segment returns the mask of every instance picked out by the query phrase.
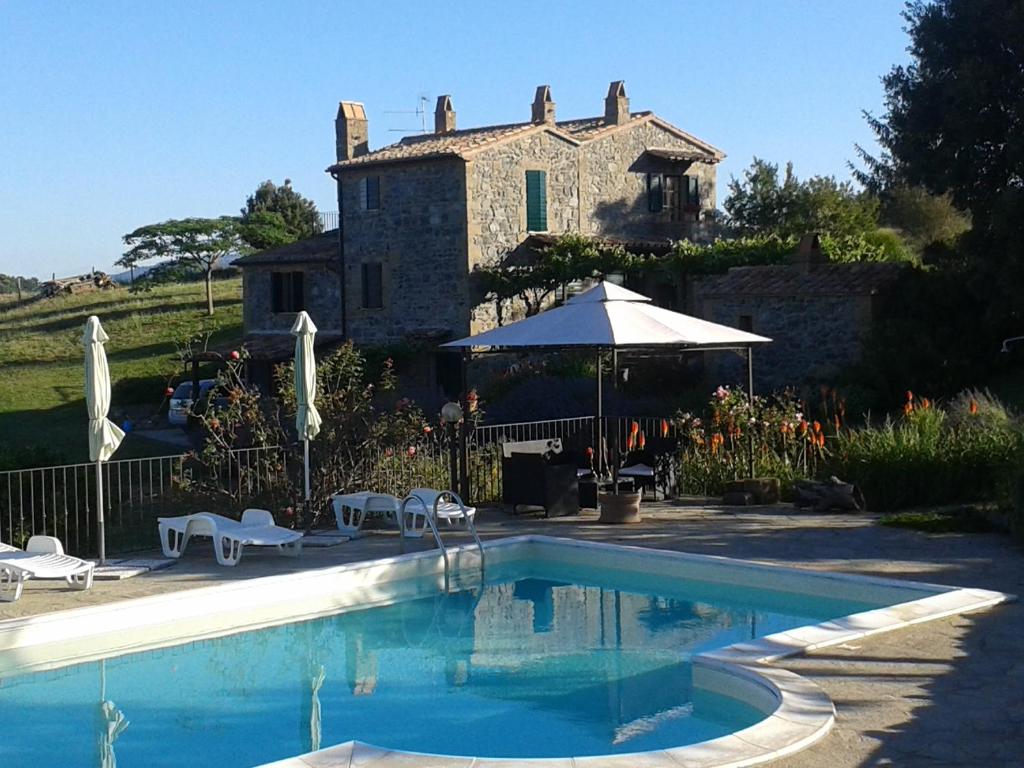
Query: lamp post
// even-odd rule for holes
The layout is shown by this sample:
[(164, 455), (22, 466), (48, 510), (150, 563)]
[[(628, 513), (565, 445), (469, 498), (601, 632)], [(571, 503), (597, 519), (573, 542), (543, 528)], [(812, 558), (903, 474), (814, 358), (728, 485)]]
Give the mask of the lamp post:
[(458, 488), (459, 483), (458, 460), (458, 427), (463, 418), (463, 410), (459, 402), (447, 402), (441, 409), (440, 415), (443, 422), (448, 428), (450, 463), (450, 489), (454, 491)]

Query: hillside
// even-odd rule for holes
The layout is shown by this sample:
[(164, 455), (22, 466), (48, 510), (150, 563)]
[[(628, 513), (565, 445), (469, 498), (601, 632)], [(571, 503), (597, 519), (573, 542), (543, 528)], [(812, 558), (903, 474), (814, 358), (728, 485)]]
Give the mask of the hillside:
[[(42, 446), (48, 461), (87, 462), (82, 329), (88, 315), (98, 315), (111, 340), (106, 344), (113, 387), (111, 417), (118, 422), (128, 416), (135, 419), (151, 416), (166, 404), (162, 393), (170, 376), (182, 373), (176, 358), (176, 345), (199, 333), (211, 331), (211, 346), (225, 346), (241, 339), (241, 279), (233, 279), (214, 282), (216, 313), (211, 319), (205, 315), (202, 283), (160, 286), (148, 293), (133, 294), (123, 289), (48, 299), (8, 310), (9, 302), (0, 303), (0, 454)], [(118, 454), (145, 452), (145, 447), (126, 444)]]

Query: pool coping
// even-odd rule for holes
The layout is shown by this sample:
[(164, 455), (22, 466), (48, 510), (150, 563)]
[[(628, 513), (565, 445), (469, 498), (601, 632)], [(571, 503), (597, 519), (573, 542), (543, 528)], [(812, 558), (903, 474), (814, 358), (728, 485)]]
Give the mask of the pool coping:
[[(921, 598), (789, 630), (691, 656), (696, 683), (726, 690), (766, 712), (766, 718), (747, 728), (713, 740), (665, 750), (603, 756), (510, 759), (445, 756), (386, 749), (356, 740), (267, 764), (263, 768), (334, 768), (356, 766), (447, 768), (485, 765), (491, 768), (526, 764), (539, 768), (568, 768), (572, 766), (608, 766), (612, 768), (704, 768), (755, 765), (799, 751), (826, 736), (835, 721), (834, 703), (814, 682), (770, 664), (777, 660), (955, 614), (987, 608), (1016, 597), (1001, 592), (840, 573), (813, 571), (763, 562), (532, 534), (485, 541), (484, 552), (531, 543), (577, 550), (642, 556), (646, 562), (702, 564), (717, 570), (785, 574), (821, 581), (922, 592)], [(251, 597), (265, 594), (258, 587), (283, 588), (294, 596), (296, 583), (308, 580), (313, 587), (333, 574), (358, 575), (354, 583), (346, 585), (347, 592), (360, 592), (360, 600), (321, 605), (325, 595), (310, 595), (308, 614), (299, 604), (285, 621), (296, 621), (356, 605), (366, 607), (402, 599), (403, 595), (367, 600), (361, 589), (388, 582), (387, 575), (398, 565), (412, 568), (410, 578), (432, 577), (443, 585), (443, 560), (438, 549), (209, 586), (4, 621), (0, 621), (0, 651), (64, 640), (71, 658), (58, 658), (51, 666), (84, 662), (115, 652), (133, 652), (176, 642), (165, 638), (168, 625), (185, 624), (178, 612), (161, 611), (174, 603), (192, 618), (209, 617), (204, 598), (244, 597), (242, 609), (263, 609), (268, 615), (233, 630), (246, 631), (283, 622), (278, 614)], [(111, 649), (108, 645), (83, 654), (75, 641), (132, 629), (157, 627), (160, 639)], [(469, 564), (477, 561), (479, 551), (472, 545), (450, 547), (447, 554), (456, 565), (465, 557)], [(190, 641), (231, 631), (223, 623), (212, 625), (206, 633), (187, 635)], [(94, 629), (67, 636), (67, 624)], [(120, 619), (98, 631), (99, 619)], [(141, 611), (125, 611), (130, 603)], [(336, 585), (328, 591), (337, 600)]]

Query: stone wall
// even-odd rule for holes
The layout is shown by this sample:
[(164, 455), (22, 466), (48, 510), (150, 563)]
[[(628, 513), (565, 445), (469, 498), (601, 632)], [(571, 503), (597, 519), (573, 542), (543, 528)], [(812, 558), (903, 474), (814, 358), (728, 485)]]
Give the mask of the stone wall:
[(649, 157), (644, 153), (647, 148), (668, 148), (693, 151), (695, 146), (651, 122), (629, 128), (614, 131), (603, 137), (585, 143), (580, 147), (581, 197), (580, 207), (583, 213), (580, 229), (585, 233), (643, 239), (680, 238), (693, 235), (693, 222), (671, 222), (669, 212), (653, 213), (648, 210), (647, 189), (647, 173), (696, 174), (701, 198), (701, 217), (716, 206), (716, 165), (675, 163)]
[(296, 317), (295, 313), (274, 313), (272, 302), (272, 272), (304, 272), (304, 291), (305, 309), (321, 332), (341, 333), (340, 279), (337, 271), (323, 264), (283, 264), (274, 266), (258, 265), (243, 267), (243, 334), (274, 333), (289, 333)]
[[(396, 342), (411, 334), (469, 333), (464, 166), (462, 160), (377, 165), (348, 170), (341, 176), (343, 224), (345, 244), (347, 319), (349, 337), (357, 344), (376, 345)], [(362, 308), (362, 263), (382, 263), (383, 307), (379, 309)], [(371, 175), (380, 178), (380, 209), (365, 210), (362, 181)]]
[[(739, 328), (741, 315), (751, 316), (753, 333), (771, 338), (773, 342), (756, 347), (754, 353), (755, 390), (763, 392), (814, 381), (828, 381), (842, 368), (857, 362), (861, 358), (863, 337), (869, 328), (871, 317), (871, 298), (867, 296), (782, 297), (776, 296), (701, 297), (699, 282), (695, 292), (700, 307), (699, 316), (713, 322)], [(713, 352), (705, 355), (705, 368), (711, 385), (722, 383), (746, 383), (746, 363), (741, 357), (730, 352)]]
[[(470, 270), (479, 265), (489, 266), (498, 263), (521, 244), (528, 234), (526, 215), (526, 170), (542, 170), (546, 172), (547, 216), (547, 231), (554, 233), (577, 231), (579, 227), (579, 197), (577, 151), (574, 145), (549, 133), (538, 133), (497, 147), (474, 158), (467, 165), (467, 194), (469, 246), (468, 261)], [(497, 322), (493, 304), (489, 302), (474, 308), (471, 325), (473, 334), (494, 327)], [(517, 316), (516, 308), (509, 307), (510, 317)]]

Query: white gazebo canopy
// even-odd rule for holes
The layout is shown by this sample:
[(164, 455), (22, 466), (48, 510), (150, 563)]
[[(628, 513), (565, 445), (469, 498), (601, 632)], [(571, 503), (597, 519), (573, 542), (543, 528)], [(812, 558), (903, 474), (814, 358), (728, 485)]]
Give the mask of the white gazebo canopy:
[[(466, 360), (473, 350), (496, 352), (517, 349), (591, 348), (600, 351), (677, 351), (745, 350), (747, 363), (748, 397), (753, 398), (752, 347), (772, 341), (768, 338), (655, 306), (649, 298), (612, 283), (602, 281), (592, 288), (572, 298), (562, 305), (510, 324), (476, 335), (443, 344), (443, 348), (461, 348), (463, 353), (463, 378), (465, 382)], [(601, 388), (601, 361), (599, 353), (597, 363), (597, 423), (599, 444), (603, 418), (603, 400)], [(753, 472), (753, 448), (751, 443), (750, 465)]]
[(683, 349), (741, 349), (770, 342), (771, 339), (655, 306), (649, 298), (609, 282), (602, 282), (562, 305), (511, 324), (442, 345), (447, 348), (504, 348), (587, 347), (617, 349), (655, 347), (673, 347)]

